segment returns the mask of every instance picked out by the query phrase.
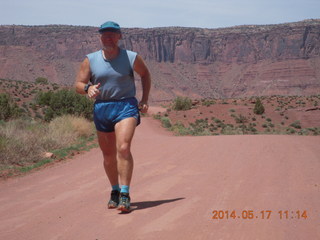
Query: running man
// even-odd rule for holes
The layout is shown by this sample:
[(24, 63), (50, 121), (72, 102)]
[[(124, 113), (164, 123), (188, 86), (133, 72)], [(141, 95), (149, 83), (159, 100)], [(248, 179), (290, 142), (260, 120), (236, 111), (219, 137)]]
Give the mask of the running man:
[[(151, 84), (151, 77), (149, 71), (141, 57), (134, 52), (120, 48), (118, 43), (122, 36), (121, 30), (119, 24), (109, 21), (101, 25), (99, 29), (102, 50), (88, 54), (82, 63), (76, 79), (75, 87), (77, 92), (81, 94), (86, 94), (91, 98), (95, 98), (94, 111), (94, 122), (96, 127), (99, 144), (103, 154), (104, 162), (104, 168), (107, 176), (112, 187), (111, 197), (108, 203), (108, 208), (116, 208), (123, 212), (130, 212), (130, 198), (129, 191), (133, 170), (133, 158), (130, 149), (136, 126), (140, 124), (140, 118), (139, 109), (142, 113), (146, 113), (148, 109), (148, 100)], [(139, 103), (135, 97), (136, 91), (134, 80), (134, 72), (140, 75), (142, 83), (142, 97)]]

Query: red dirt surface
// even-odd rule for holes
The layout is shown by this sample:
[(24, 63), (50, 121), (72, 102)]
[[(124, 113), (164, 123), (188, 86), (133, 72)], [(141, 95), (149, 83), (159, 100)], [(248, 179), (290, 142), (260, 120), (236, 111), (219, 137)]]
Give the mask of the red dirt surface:
[[(0, 239), (20, 240), (67, 239), (87, 240), (122, 239), (279, 239), (320, 239), (320, 173), (320, 137), (314, 136), (263, 135), (186, 137), (176, 137), (160, 127), (158, 122), (147, 117), (137, 129), (132, 148), (135, 161), (135, 167), (131, 190), (133, 212), (126, 214), (121, 214), (116, 210), (107, 209), (110, 188), (103, 169), (101, 153), (99, 149), (93, 149), (72, 159), (24, 176), (10, 179), (0, 182)], [(229, 211), (229, 218), (224, 217), (220, 219), (212, 219), (215, 211)], [(255, 216), (251, 219), (244, 219), (250, 209)], [(236, 214), (235, 219), (230, 216), (232, 209)], [(272, 211), (268, 219), (266, 211)], [(301, 216), (305, 210), (306, 220)], [(281, 220), (278, 211), (283, 211)], [(298, 220), (296, 211), (301, 212)]]

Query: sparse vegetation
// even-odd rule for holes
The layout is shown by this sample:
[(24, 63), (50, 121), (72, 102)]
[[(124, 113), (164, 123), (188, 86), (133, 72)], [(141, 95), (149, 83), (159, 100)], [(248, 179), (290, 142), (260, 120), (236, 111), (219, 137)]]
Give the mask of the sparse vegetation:
[(178, 96), (178, 98), (177, 96), (173, 102), (172, 109), (175, 110), (187, 110), (191, 109), (192, 105), (192, 100), (190, 98), (186, 97), (184, 97)]
[(202, 105), (205, 106), (209, 107), (210, 106), (215, 104), (217, 102), (213, 99), (205, 99), (202, 101)]
[[(0, 174), (4, 175), (16, 171), (26, 171), (52, 161), (52, 159), (45, 159), (40, 155), (46, 151), (52, 151), (58, 158), (67, 156), (68, 152), (86, 148), (86, 143), (93, 138), (93, 128), (90, 135), (85, 134), (90, 127), (86, 128), (85, 118), (91, 119), (92, 113), (92, 102), (86, 98), (56, 84), (27, 83), (22, 81), (1, 80), (0, 84), (6, 93), (0, 93), (1, 116), (8, 116), (8, 111), (10, 117), (2, 117), (0, 121)], [(255, 98), (243, 99), (216, 99), (194, 100), (182, 97), (178, 98), (170, 105), (166, 104), (167, 112), (155, 114), (154, 118), (159, 119), (164, 127), (178, 135), (190, 135), (194, 136), (203, 135), (238, 134), (284, 134), (307, 135), (320, 135), (320, 125), (314, 126), (306, 124), (304, 118), (300, 116), (298, 122), (295, 110), (299, 108), (299, 115), (305, 107), (309, 117), (311, 113), (319, 114), (316, 106), (320, 100), (320, 95), (308, 97), (286, 96), (259, 97), (269, 111), (265, 111), (259, 116), (253, 114), (254, 103), (258, 103)], [(65, 114), (73, 114), (80, 117), (81, 121), (65, 119)], [(79, 135), (73, 136), (68, 130), (73, 129)], [(11, 164), (9, 158), (14, 160)], [(60, 134), (55, 130), (60, 129)], [(71, 118), (80, 118), (74, 116)]]
[[(190, 115), (186, 111), (181, 113), (172, 108), (172, 110), (162, 113), (158, 113), (154, 118), (163, 120), (163, 125), (166, 125), (168, 129), (172, 131), (177, 135), (209, 135), (232, 134), (285, 134), (308, 135), (319, 135), (320, 126), (315, 126), (311, 128), (302, 128), (300, 121), (295, 121), (294, 115), (290, 113), (299, 107), (301, 110), (301, 105), (312, 109), (315, 101), (319, 99), (319, 96), (309, 97), (311, 98), (292, 96), (292, 97), (273, 96), (269, 97), (264, 97), (244, 99), (231, 99), (215, 100), (205, 99), (200, 101), (196, 100), (193, 103), (192, 109), (196, 110), (197, 114)], [(265, 108), (262, 103), (263, 100), (270, 109), (278, 109), (275, 111), (265, 112)], [(256, 106), (256, 112), (261, 114), (259, 118), (257, 115), (252, 116), (252, 111), (247, 110), (254, 109)], [(216, 108), (225, 110), (223, 114), (220, 110), (217, 112)], [(231, 107), (223, 106), (226, 104), (232, 105)], [(212, 102), (216, 102), (211, 105), (207, 103)], [(292, 119), (291, 124), (287, 119)], [(218, 119), (217, 113), (220, 114)], [(165, 121), (161, 118), (165, 117)], [(191, 120), (192, 118), (192, 122), (187, 122)]]

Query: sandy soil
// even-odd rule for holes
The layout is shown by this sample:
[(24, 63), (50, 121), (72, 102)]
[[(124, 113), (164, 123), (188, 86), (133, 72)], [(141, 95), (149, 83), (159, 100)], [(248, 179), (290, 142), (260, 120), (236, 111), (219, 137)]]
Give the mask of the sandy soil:
[[(133, 144), (133, 153), (135, 160), (134, 175), (131, 190), (133, 212), (121, 215), (117, 210), (108, 210), (106, 205), (110, 189), (102, 167), (102, 156), (99, 149), (95, 149), (66, 161), (22, 177), (15, 178), (0, 182), (0, 239), (21, 240), (36, 240), (73, 239), (82, 240), (127, 239), (288, 239), (320, 239), (320, 137), (304, 136), (276, 136), (272, 135), (238, 136), (175, 137), (161, 128), (157, 122), (151, 118), (143, 118), (142, 124), (138, 127)], [(214, 219), (216, 210), (221, 219)], [(302, 217), (304, 210), (307, 216), (306, 220)]]

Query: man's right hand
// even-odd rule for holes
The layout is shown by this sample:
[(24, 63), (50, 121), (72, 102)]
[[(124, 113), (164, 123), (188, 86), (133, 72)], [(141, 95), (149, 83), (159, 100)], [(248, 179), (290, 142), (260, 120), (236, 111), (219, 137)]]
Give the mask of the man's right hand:
[(88, 90), (88, 95), (90, 98), (94, 98), (100, 94), (100, 89), (99, 91), (100, 83), (98, 83), (98, 84), (90, 86)]

